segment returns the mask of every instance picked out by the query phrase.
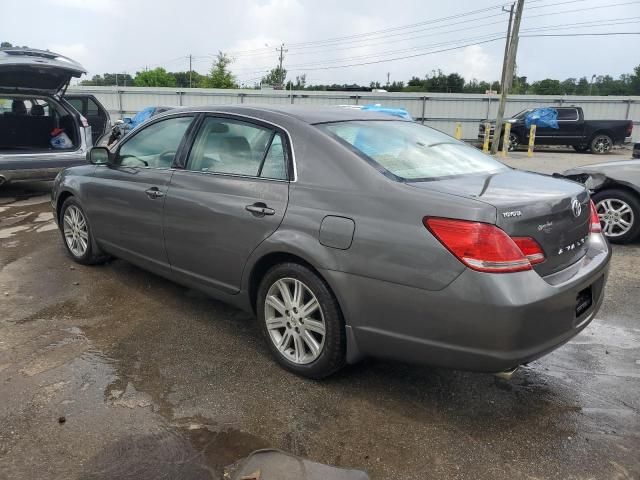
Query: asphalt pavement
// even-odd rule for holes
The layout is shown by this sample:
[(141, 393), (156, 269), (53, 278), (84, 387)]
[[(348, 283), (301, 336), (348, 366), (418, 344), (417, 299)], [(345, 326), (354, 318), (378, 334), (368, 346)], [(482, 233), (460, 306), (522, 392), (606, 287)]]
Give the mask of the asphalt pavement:
[[(366, 470), (373, 479), (481, 478), (640, 479), (640, 243), (615, 247), (604, 305), (593, 323), (567, 345), (518, 371), (509, 382), (490, 375), (371, 360), (354, 365), (323, 381), (304, 380), (280, 369), (271, 358), (252, 316), (118, 260), (96, 267), (77, 266), (66, 254), (48, 204), (48, 183), (1, 187), (0, 191), (0, 479), (224, 479), (224, 468), (258, 448), (275, 447), (323, 463)], [(529, 158), (517, 151), (505, 161), (520, 168), (548, 173), (602, 160), (595, 156), (551, 151)], [(604, 157), (609, 160), (629, 158), (624, 151)]]

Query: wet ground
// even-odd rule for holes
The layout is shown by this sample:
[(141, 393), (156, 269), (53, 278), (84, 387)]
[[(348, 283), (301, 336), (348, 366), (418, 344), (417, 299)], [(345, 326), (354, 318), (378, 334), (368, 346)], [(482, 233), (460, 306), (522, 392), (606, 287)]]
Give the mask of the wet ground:
[[(118, 260), (99, 267), (80, 267), (67, 257), (49, 211), (46, 183), (0, 190), (0, 479), (223, 479), (224, 468), (257, 448), (275, 447), (322, 462), (366, 470), (373, 479), (478, 478), (504, 479), (523, 478), (629, 479), (640, 477), (640, 244), (616, 247), (603, 310), (589, 327), (566, 346), (521, 370), (510, 382), (487, 375), (368, 360), (321, 382), (304, 380), (281, 370), (271, 359), (251, 316)], [(531, 159), (527, 168), (544, 170), (543, 163), (567, 168), (592, 157), (571, 155)], [(511, 162), (525, 161), (516, 155)]]

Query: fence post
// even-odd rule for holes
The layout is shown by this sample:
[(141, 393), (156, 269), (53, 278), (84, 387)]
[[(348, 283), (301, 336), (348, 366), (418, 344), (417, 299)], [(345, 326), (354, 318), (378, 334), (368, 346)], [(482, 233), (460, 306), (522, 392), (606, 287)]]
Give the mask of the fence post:
[(530, 132), (528, 150), (527, 155), (528, 157), (532, 157), (535, 143), (536, 124), (532, 124), (534, 125), (531, 125)]
[(119, 114), (122, 119), (123, 112), (122, 101), (122, 90), (117, 90), (118, 98), (118, 104)]
[[(489, 146), (490, 134), (491, 124), (488, 122), (486, 122), (485, 125), (484, 135), (484, 139), (482, 151), (486, 154), (489, 150)], [(494, 131), (494, 135), (495, 137), (495, 133)]]
[(462, 138), (462, 126), (461, 122), (456, 122), (455, 132), (454, 137), (459, 140)]
[[(504, 130), (503, 143), (501, 154), (502, 157), (505, 158), (508, 156), (508, 151), (510, 147), (510, 133), (511, 123), (509, 122), (505, 122), (504, 126)], [(495, 133), (494, 136), (495, 138)]]
[(425, 122), (426, 106), (426, 102), (427, 98), (428, 97), (424, 96), (422, 98), (422, 106), (421, 123), (424, 124)]

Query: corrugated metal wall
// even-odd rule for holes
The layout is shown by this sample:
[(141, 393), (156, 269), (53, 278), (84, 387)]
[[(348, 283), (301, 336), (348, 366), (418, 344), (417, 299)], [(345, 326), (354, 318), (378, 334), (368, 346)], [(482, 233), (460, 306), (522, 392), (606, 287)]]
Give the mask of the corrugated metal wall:
[[(495, 118), (499, 98), (495, 95), (469, 94), (342, 92), (278, 91), (157, 88), (125, 87), (74, 87), (68, 91), (90, 93), (95, 95), (109, 111), (113, 119), (129, 116), (147, 106), (157, 105), (178, 106), (192, 106), (246, 104), (297, 104), (308, 105), (379, 104), (390, 107), (406, 108), (414, 118), (450, 134), (454, 132), (456, 122), (462, 122), (463, 138), (476, 139), (478, 121), (487, 118)], [(549, 105), (576, 105), (584, 108), (586, 119), (629, 119), (634, 121), (633, 139), (640, 142), (640, 97), (558, 96), (511, 95), (507, 103), (506, 114), (510, 115), (527, 108)]]

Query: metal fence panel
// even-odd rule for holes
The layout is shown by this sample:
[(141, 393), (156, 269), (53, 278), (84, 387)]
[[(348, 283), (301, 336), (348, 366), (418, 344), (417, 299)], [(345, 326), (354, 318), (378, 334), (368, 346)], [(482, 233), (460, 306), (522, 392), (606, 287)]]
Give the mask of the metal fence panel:
[[(195, 106), (249, 104), (270, 105), (296, 104), (305, 105), (357, 105), (378, 104), (389, 107), (404, 108), (416, 119), (450, 134), (454, 134), (456, 122), (462, 122), (463, 139), (476, 139), (478, 123), (483, 119), (496, 117), (499, 100), (498, 95), (470, 94), (426, 93), (342, 92), (288, 91), (272, 90), (233, 90), (121, 87), (71, 87), (70, 92), (82, 92), (94, 94), (110, 113), (113, 119), (130, 116), (147, 106), (159, 105), (174, 106)], [(511, 95), (508, 100), (505, 112), (508, 117), (522, 110), (538, 106), (560, 106), (574, 105), (583, 107), (586, 119), (628, 119), (634, 122), (633, 140), (640, 141), (640, 97), (563, 96)]]

